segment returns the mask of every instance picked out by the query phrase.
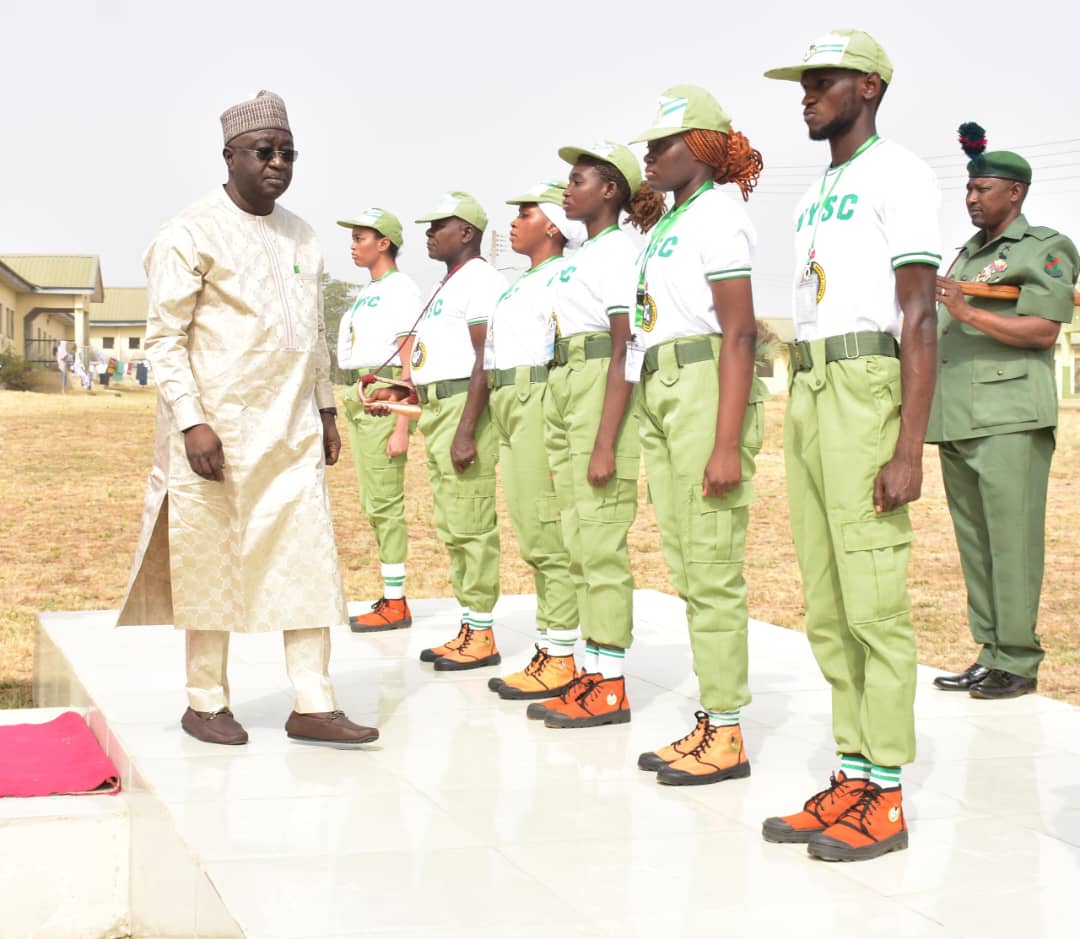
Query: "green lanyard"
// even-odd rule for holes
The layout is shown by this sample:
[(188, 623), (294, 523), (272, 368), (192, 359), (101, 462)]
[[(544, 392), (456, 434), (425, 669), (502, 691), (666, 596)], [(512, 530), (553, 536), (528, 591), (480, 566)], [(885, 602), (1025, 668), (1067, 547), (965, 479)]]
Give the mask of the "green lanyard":
[(644, 323), (644, 305), (647, 292), (647, 266), (650, 259), (654, 256), (655, 250), (678, 219), (701, 194), (712, 189), (714, 184), (711, 180), (702, 185), (684, 202), (662, 216), (652, 231), (648, 245), (643, 255), (639, 272), (635, 318), (635, 328), (641, 328)]
[(811, 240), (808, 250), (807, 259), (804, 271), (804, 279), (808, 279), (811, 263), (815, 258), (816, 233), (822, 210), (825, 201), (830, 198), (846, 168), (863, 153), (880, 140), (878, 136), (874, 134), (860, 145), (850, 158), (838, 167), (835, 175), (827, 193), (825, 191), (825, 186), (830, 174), (827, 171), (823, 177), (819, 191), (817, 207), (811, 232)]

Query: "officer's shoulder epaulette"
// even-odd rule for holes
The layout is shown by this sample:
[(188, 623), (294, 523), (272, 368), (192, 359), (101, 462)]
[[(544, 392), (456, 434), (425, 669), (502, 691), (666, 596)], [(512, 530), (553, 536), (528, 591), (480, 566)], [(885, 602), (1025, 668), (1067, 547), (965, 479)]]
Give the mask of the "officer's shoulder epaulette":
[(1061, 234), (1057, 230), (1043, 226), (1030, 226), (1026, 233), (1037, 239), (1044, 241)]

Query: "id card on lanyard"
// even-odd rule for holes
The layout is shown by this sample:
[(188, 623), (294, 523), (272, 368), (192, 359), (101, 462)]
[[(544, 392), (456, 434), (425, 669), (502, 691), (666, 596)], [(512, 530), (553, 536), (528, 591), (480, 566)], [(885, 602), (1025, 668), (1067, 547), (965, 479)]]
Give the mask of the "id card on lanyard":
[(827, 193), (825, 189), (829, 176), (828, 170), (822, 179), (816, 206), (812, 206), (813, 218), (810, 243), (805, 261), (795, 287), (793, 309), (797, 335), (801, 327), (810, 328), (816, 326), (818, 319), (818, 306), (825, 293), (824, 269), (816, 258), (816, 237), (823, 207), (831, 196), (847, 167), (881, 138), (873, 134), (854, 152), (850, 158), (838, 167)]

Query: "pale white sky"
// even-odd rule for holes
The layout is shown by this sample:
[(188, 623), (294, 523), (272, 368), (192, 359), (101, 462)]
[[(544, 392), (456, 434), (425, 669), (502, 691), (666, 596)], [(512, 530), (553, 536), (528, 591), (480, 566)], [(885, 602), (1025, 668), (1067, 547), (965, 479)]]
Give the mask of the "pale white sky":
[(129, 0), (4, 0), (0, 5), (0, 61), (5, 79), (0, 125), (0, 252), (100, 254), (106, 287), (142, 284), (141, 253), (161, 223), (224, 179), (218, 116), (224, 108), (267, 87), (285, 97), (301, 157), (284, 204), (316, 226), (333, 276), (361, 281), (348, 256), (348, 233), (333, 222), (370, 204), (389, 208), (407, 223), (401, 266), (426, 286), (439, 272), (424, 251), (421, 226), (411, 224), (451, 188), (472, 191), (504, 232), (513, 212), (502, 200), (565, 170), (555, 150), (605, 137), (626, 141), (651, 122), (657, 96), (666, 86), (687, 81), (710, 89), (765, 158), (766, 172), (748, 207), (759, 233), (754, 284), (759, 316), (786, 315), (792, 254), (790, 214), (799, 196), (827, 163), (827, 146), (807, 140), (796, 84), (763, 79), (764, 69), (799, 61), (808, 43), (834, 26), (855, 26), (875, 34), (891, 56), (896, 72), (879, 118), (879, 130), (931, 161), (943, 185), (942, 225), (946, 252), (971, 234), (962, 199), (965, 160), (955, 140), (958, 123), (975, 119), (987, 128), (991, 149), (1018, 148), (1036, 167), (1027, 217), (1080, 238), (1080, 129), (1075, 127), (1077, 8), (990, 0), (966, 5), (916, 0), (902, 4), (771, 2), (744, 4), (676, 0), (558, 3), (309, 0), (305, 3)]

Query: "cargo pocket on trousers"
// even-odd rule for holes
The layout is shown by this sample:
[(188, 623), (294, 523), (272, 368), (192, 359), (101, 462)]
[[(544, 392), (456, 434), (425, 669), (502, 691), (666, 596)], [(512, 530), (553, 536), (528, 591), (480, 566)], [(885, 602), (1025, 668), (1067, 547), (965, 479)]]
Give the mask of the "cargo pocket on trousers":
[[(602, 489), (595, 491), (597, 499), (593, 520), (605, 523), (632, 523), (636, 515), (638, 471), (640, 466), (640, 460), (620, 457), (616, 457), (616, 474)], [(582, 512), (582, 518), (587, 517), (586, 513)]]
[(875, 518), (847, 522), (842, 525), (843, 556), (841, 574), (843, 598), (849, 622), (870, 622), (894, 616), (905, 611), (909, 606), (906, 587), (907, 555), (913, 536), (909, 515), (906, 510), (881, 515)]
[(493, 477), (484, 477), (466, 482), (459, 481), (456, 494), (451, 501), (447, 513), (448, 526), (453, 534), (479, 534), (492, 530), (496, 525), (495, 497), (493, 492), (494, 482)]
[(686, 552), (686, 559), (691, 563), (719, 563), (742, 562), (745, 550), (746, 522), (748, 518), (748, 507), (738, 498), (730, 494), (720, 497), (704, 497), (697, 490), (689, 493), (689, 541)]
[(561, 514), (558, 502), (557, 497), (553, 496), (548, 496), (537, 499), (536, 504), (538, 521), (543, 525), (561, 521)]

